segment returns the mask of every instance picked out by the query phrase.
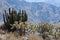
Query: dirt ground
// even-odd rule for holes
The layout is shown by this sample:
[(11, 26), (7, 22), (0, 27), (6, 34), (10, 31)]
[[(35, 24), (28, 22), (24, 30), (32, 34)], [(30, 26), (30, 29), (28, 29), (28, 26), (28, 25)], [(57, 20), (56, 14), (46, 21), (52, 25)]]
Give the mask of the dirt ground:
[(30, 40), (43, 40), (42, 37), (35, 35), (30, 35), (26, 36), (28, 35), (22, 36), (15, 37), (14, 34), (11, 34), (11, 38), (10, 36), (9, 40), (16, 40), (16, 38), (19, 40), (23, 40), (23, 37), (26, 37)]
[(30, 35), (20, 36), (16, 34), (10, 33), (8, 34), (1, 34), (0, 36), (0, 40), (23, 40), (23, 37), (26, 37), (30, 40), (42, 40), (42, 37), (35, 35)]
[[(4, 34), (0, 34), (0, 40), (23, 40), (24, 37), (26, 37), (30, 40), (43, 40), (41, 36), (35, 35), (31, 35), (33, 34), (29, 35), (24, 35), (26, 36), (22, 35), (24, 36), (19, 36), (18, 34), (10, 33), (6, 34), (8, 33)], [(57, 39), (51, 39), (51, 40), (55, 40)], [(59, 39), (56, 40), (58, 40), (60, 40), (60, 37)]]

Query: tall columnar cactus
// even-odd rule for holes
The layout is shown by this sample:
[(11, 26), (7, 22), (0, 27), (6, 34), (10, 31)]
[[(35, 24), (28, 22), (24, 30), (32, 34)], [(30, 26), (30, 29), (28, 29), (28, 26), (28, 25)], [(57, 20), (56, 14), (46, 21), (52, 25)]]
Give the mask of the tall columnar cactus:
[(18, 19), (17, 14), (16, 10), (13, 10), (13, 21), (17, 21), (18, 20), (17, 17)]
[(6, 25), (5, 16), (3, 13), (3, 20), (5, 25)]
[(17, 11), (15, 9), (11, 8), (9, 8), (9, 12), (7, 13), (5, 9), (5, 13), (3, 15), (3, 19), (4, 23), (9, 30), (11, 27), (10, 23), (11, 25), (12, 23), (13, 25), (16, 20), (19, 24), (19, 21), (24, 22), (26, 22), (28, 18), (26, 11), (24, 10), (21, 11), (21, 9), (17, 14)]
[(6, 9), (5, 12), (3, 15), (3, 19), (5, 26), (5, 28), (8, 28), (9, 24), (8, 18), (8, 14), (6, 13)]
[(9, 15), (11, 12), (11, 8), (9, 8)]
[(25, 14), (25, 21), (29, 20), (28, 19), (28, 17), (26, 11), (25, 12), (24, 16)]
[(21, 10), (19, 10), (17, 17), (19, 18), (17, 18), (18, 20), (18, 24), (20, 20), (21, 22), (21, 13), (22, 15)]
[[(22, 10), (21, 18), (21, 22), (23, 22), (23, 26), (24, 25), (25, 25), (25, 21), (26, 22), (28, 18), (25, 10)], [(24, 28), (21, 30), (24, 30), (23, 33), (25, 36), (25, 26), (22, 27)]]
[(12, 21), (12, 19), (11, 21), (12, 17), (12, 10), (11, 9), (13, 8), (9, 8), (9, 13), (8, 18), (11, 25)]
[(28, 18), (25, 10), (22, 10), (22, 20), (21, 18), (22, 22), (28, 21), (27, 20)]
[(21, 9), (18, 13), (18, 21), (21, 20), (19, 21), (23, 22), (27, 21), (28, 17), (26, 11), (24, 10), (23, 9), (21, 13)]
[(13, 19), (13, 12), (14, 12), (12, 7), (11, 19), (11, 24), (15, 23), (14, 22)]
[(8, 22), (7, 18), (7, 14), (5, 9), (5, 13), (3, 14), (3, 18), (5, 25), (6, 27), (7, 25), (7, 20)]

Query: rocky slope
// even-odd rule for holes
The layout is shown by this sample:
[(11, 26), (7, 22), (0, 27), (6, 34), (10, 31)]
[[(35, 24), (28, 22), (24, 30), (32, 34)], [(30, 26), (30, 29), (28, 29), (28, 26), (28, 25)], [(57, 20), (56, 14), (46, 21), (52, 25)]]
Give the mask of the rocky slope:
[[(8, 10), (9, 7), (15, 8), (16, 10), (21, 9), (23, 9), (27, 11), (28, 17), (28, 21), (34, 23), (41, 22), (45, 22), (54, 23), (59, 21), (60, 19), (60, 8), (57, 7), (53, 5), (42, 2), (37, 2), (39, 3), (32, 2), (32, 3), (24, 1), (14, 0), (4, 0), (2, 1), (0, 0), (1, 4), (0, 2), (0, 13), (4, 13), (4, 10)], [(2, 14), (0, 14), (0, 18), (2, 21)]]

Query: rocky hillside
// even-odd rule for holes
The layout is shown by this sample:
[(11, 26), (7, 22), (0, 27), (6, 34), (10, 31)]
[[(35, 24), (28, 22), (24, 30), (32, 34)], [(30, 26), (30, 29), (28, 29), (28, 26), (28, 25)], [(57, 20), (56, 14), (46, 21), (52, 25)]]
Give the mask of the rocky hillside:
[[(42, 2), (37, 2), (39, 3), (32, 2), (32, 3), (24, 1), (14, 0), (4, 0), (2, 1), (0, 0), (0, 13), (4, 13), (4, 10), (8, 10), (9, 6), (10, 7), (16, 8), (16, 10), (20, 9), (24, 9), (27, 10), (27, 13), (29, 17), (29, 20), (28, 21), (33, 23), (42, 22), (40, 21), (45, 22), (54, 23), (59, 21), (60, 19), (60, 8), (56, 7), (57, 6), (52, 5)], [(2, 19), (2, 14), (0, 14), (0, 20), (1, 18), (0, 22)]]

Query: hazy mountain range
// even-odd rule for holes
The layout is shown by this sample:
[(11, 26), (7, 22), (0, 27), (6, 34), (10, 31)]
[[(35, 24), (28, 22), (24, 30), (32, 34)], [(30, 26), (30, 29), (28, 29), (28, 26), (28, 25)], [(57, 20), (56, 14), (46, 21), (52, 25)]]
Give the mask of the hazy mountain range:
[(2, 15), (3, 12), (4, 14), (4, 10), (8, 10), (9, 7), (15, 8), (16, 10), (23, 9), (27, 11), (28, 17), (28, 21), (33, 23), (42, 22), (57, 23), (55, 22), (58, 22), (60, 19), (60, 8), (53, 5), (42, 2), (37, 2), (39, 3), (35, 2), (28, 2), (24, 1), (20, 0), (22, 1), (18, 0), (1, 0), (3, 1), (0, 0), (0, 14), (1, 12), (0, 17), (0, 21), (2, 21), (3, 20)]

